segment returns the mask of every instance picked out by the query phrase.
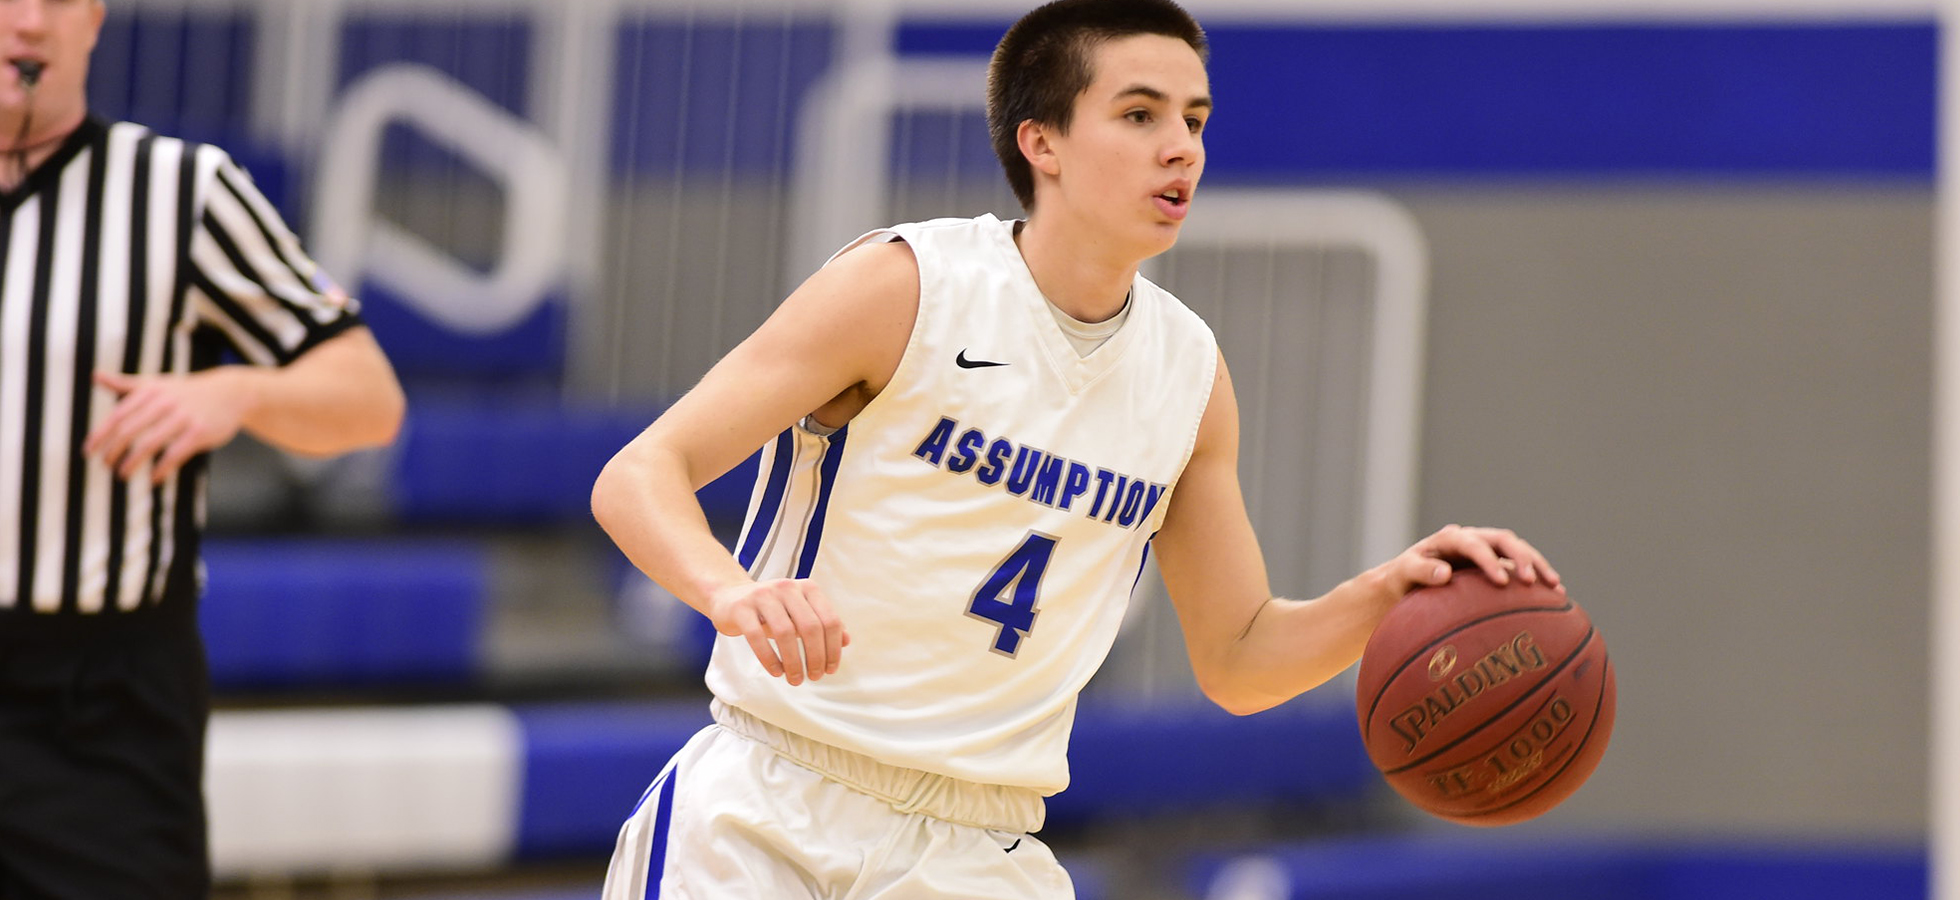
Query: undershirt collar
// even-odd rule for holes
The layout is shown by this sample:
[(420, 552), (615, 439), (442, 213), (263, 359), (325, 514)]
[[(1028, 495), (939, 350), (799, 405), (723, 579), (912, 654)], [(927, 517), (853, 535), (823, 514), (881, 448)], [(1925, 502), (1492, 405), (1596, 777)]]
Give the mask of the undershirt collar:
[(1079, 356), (1087, 357), (1118, 332), (1130, 315), (1133, 290), (1117, 314), (1102, 322), (1086, 323), (1071, 316), (1051, 301), (1044, 299), (1057, 324)]

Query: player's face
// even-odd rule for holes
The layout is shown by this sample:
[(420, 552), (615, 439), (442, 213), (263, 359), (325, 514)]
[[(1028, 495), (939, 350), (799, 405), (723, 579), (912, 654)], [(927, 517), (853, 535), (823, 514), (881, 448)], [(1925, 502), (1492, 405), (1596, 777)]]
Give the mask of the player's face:
[(1111, 238), (1133, 246), (1141, 259), (1163, 252), (1174, 244), (1205, 166), (1202, 130), (1211, 110), (1208, 76), (1198, 53), (1180, 39), (1158, 35), (1137, 35), (1105, 42), (1094, 51), (1092, 84), (1077, 98), (1068, 134), (1053, 138), (1063, 170), (1058, 179), (1059, 201), (1112, 230)]
[(42, 74), (35, 94), (41, 104), (55, 99), (64, 104), (79, 103), (84, 96), (89, 55), (95, 45), (105, 11), (100, 0), (0, 0), (0, 64), (0, 110), (17, 111), (28, 102), (15, 62), (23, 60), (42, 64)]

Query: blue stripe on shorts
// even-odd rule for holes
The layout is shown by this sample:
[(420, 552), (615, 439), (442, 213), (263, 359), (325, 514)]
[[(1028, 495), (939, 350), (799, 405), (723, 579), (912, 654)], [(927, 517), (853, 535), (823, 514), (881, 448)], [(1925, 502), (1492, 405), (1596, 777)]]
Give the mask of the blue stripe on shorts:
[(646, 900), (658, 900), (663, 875), (674, 790), (674, 783), (677, 770), (670, 770), (655, 788), (658, 792), (658, 805), (651, 845), (646, 893)]

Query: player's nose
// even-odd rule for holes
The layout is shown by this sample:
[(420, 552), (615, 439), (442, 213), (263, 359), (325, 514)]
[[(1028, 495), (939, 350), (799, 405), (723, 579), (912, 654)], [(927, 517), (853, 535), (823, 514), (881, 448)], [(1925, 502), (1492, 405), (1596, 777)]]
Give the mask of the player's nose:
[(1179, 165), (1195, 166), (1202, 161), (1203, 148), (1199, 137), (1187, 129), (1180, 128), (1172, 130), (1172, 135), (1164, 144), (1160, 150), (1160, 162), (1167, 166)]

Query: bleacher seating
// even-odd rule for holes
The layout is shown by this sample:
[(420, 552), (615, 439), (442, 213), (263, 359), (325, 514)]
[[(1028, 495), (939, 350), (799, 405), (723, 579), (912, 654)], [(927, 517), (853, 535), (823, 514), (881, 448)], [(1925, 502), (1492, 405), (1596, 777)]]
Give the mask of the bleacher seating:
[(1914, 900), (1925, 897), (1928, 884), (1925, 849), (1915, 845), (1858, 846), (1826, 842), (1753, 843), (1680, 837), (1657, 841), (1610, 834), (1549, 837), (1541, 830), (1488, 832), (1453, 828), (1448, 832), (1327, 839), (1306, 843), (1244, 848), (1234, 853), (1202, 855), (1190, 864), (1191, 895), (1216, 900), (1405, 900), (1412, 897), (1447, 897), (1451, 900), (1508, 900), (1521, 896), (1599, 900), (1729, 900), (1772, 897), (1781, 900)]
[[(562, 405), (555, 397), (519, 399), (444, 393), (414, 398), (409, 422), (397, 446), (386, 451), (381, 489), (394, 534), (384, 538), (272, 538), (213, 536), (204, 543), (209, 587), (202, 614), (214, 683), (220, 690), (305, 690), (370, 686), (465, 686), (485, 672), (494, 583), (492, 539), (530, 533), (581, 532), (600, 542), (589, 508), (590, 487), (605, 462), (655, 417), (654, 410)], [(752, 458), (699, 492), (715, 527), (732, 532), (745, 510), (756, 465)]]
[(518, 855), (532, 858), (595, 853), (601, 847), (609, 847), (628, 811), (670, 756), (710, 719), (704, 702), (684, 702), (667, 705), (600, 703), (521, 707), (516, 712), (525, 739), (525, 761), (516, 847)]
[(1079, 825), (1102, 819), (1291, 802), (1322, 804), (1359, 802), (1379, 781), (1359, 739), (1351, 702), (1330, 702), (1315, 695), (1254, 716), (1236, 717), (1210, 704), (1082, 703), (1070, 741), (1071, 786), (1048, 803), (1049, 823), (1060, 826)]
[[(412, 395), (408, 422), (394, 452), (389, 494), (403, 523), (536, 527), (567, 523), (589, 523), (591, 485), (607, 461), (657, 416), (657, 410), (566, 404), (556, 397), (533, 398), (437, 393)], [(740, 517), (745, 508), (756, 464), (753, 458), (702, 490), (702, 499), (712, 518)]]
[(210, 539), (203, 552), (210, 578), (201, 613), (213, 682), (218, 689), (314, 689), (385, 685), (462, 684), (479, 671), (490, 578), (485, 550), (471, 542), (435, 539), (409, 541), (304, 538), (300, 539)]

